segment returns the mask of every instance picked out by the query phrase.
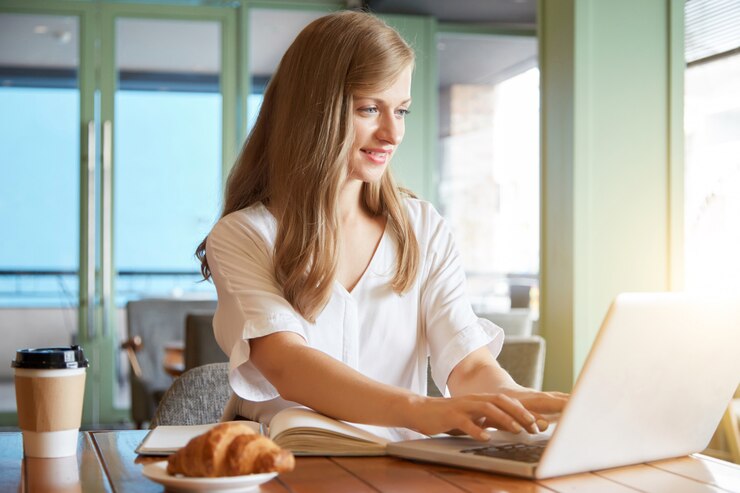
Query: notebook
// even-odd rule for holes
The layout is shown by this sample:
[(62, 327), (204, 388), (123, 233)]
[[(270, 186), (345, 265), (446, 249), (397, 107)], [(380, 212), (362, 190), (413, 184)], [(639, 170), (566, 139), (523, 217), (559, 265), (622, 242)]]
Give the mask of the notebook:
[(430, 438), (387, 444), (387, 454), (408, 458), (532, 478), (545, 478), (621, 466), (686, 455), (706, 448), (740, 380), (740, 297), (711, 298), (681, 293), (630, 293), (619, 295), (611, 305), (575, 385), (570, 399), (551, 434), (540, 436), (523, 436), (499, 433), (489, 442), (484, 443), (461, 437)]

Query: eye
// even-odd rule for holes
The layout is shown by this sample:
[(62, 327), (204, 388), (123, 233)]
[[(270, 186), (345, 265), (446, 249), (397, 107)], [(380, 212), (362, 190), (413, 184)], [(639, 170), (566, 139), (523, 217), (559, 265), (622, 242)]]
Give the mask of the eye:
[(397, 110), (396, 109), (396, 114), (402, 118), (407, 116), (412, 112), (408, 109), (402, 108)]
[(359, 112), (369, 114), (374, 114), (378, 113), (378, 109), (377, 106), (366, 106), (368, 107), (363, 107), (358, 110)]

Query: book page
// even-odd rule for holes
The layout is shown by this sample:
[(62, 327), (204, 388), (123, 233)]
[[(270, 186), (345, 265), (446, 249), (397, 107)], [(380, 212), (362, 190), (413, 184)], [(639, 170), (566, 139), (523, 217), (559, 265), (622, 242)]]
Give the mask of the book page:
[[(168, 455), (174, 453), (178, 450), (183, 447), (193, 438), (208, 431), (219, 423), (211, 423), (199, 425), (171, 425), (157, 426), (147, 434), (135, 451), (138, 455)], [(248, 424), (256, 433), (260, 433), (260, 427), (259, 423), (251, 421), (243, 421), (243, 423)]]
[[(390, 440), (348, 423), (329, 418), (305, 407), (294, 407), (282, 410), (274, 416), (270, 424), (270, 437), (280, 446), (289, 450), (298, 455), (384, 455), (386, 445)], [(384, 428), (377, 427), (381, 432)]]
[[(305, 429), (316, 429), (332, 433), (361, 441), (385, 445), (391, 439), (377, 435), (348, 423), (330, 418), (305, 407), (293, 407), (282, 410), (275, 415), (270, 423), (270, 428), (269, 433), (271, 438), (276, 437), (285, 431), (298, 428)], [(374, 428), (382, 429), (379, 426)]]

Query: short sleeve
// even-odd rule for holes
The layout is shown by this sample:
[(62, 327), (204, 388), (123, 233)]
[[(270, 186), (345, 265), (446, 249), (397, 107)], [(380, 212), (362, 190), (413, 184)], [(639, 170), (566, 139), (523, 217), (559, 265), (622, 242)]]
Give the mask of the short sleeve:
[(245, 399), (256, 401), (268, 400), (278, 396), (278, 392), (250, 362), (250, 339), (282, 331), (290, 331), (306, 337), (302, 319), (284, 297), (273, 272), (272, 250), (268, 229), (247, 220), (247, 210), (234, 213), (220, 220), (209, 234), (206, 246), (206, 252), (213, 280), (217, 290), (218, 304), (214, 319), (214, 332), (220, 348), (229, 356), (231, 385), (236, 394)]
[(465, 276), (459, 254), (455, 246), (452, 234), (442, 217), (429, 205), (424, 222), (428, 235), (425, 248), (421, 253), (423, 257), (421, 296), (421, 312), (431, 360), (432, 376), (436, 385), (446, 393), (446, 384), (451, 372), (459, 362), (472, 352), (487, 345), (493, 356), (497, 358), (503, 344), (504, 335), (503, 330), (488, 320), (477, 317), (473, 311), (467, 296)]

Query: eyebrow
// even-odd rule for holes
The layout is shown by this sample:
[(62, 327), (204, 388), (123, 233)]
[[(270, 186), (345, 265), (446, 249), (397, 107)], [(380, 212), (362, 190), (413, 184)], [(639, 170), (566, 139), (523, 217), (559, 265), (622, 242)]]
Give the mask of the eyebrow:
[[(368, 100), (372, 101), (376, 103), (385, 103), (385, 101), (384, 100), (368, 96), (367, 97), (363, 96), (357, 96), (356, 99), (361, 100)], [(411, 103), (413, 98), (409, 98), (399, 103), (401, 105), (407, 105)]]

